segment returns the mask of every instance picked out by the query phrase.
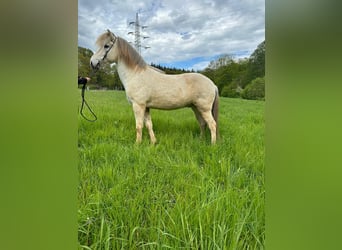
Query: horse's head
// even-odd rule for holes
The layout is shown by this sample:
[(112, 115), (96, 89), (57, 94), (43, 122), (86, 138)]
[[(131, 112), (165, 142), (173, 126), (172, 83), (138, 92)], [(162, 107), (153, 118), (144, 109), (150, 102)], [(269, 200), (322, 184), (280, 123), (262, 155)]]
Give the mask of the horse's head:
[(117, 61), (117, 56), (114, 49), (117, 38), (110, 30), (106, 30), (108, 31), (99, 36), (96, 42), (96, 44), (99, 48), (95, 54), (93, 54), (90, 60), (90, 64), (93, 69), (98, 69), (100, 65), (100, 63), (104, 60), (106, 60), (111, 63)]

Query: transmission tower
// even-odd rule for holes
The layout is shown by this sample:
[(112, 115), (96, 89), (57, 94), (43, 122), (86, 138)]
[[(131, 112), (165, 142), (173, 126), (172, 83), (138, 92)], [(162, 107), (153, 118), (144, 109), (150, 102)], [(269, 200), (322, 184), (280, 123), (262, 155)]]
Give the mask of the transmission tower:
[(135, 29), (135, 31), (133, 32), (128, 32), (128, 34), (133, 35), (134, 35), (135, 39), (134, 40), (134, 45), (139, 54), (141, 54), (141, 48), (147, 49), (151, 47), (147, 46), (143, 46), (142, 47), (140, 38), (145, 39), (150, 38), (147, 36), (143, 36), (140, 31), (145, 29), (149, 26), (140, 25), (139, 21), (139, 17), (137, 12), (135, 21), (130, 22), (129, 25), (134, 25)]

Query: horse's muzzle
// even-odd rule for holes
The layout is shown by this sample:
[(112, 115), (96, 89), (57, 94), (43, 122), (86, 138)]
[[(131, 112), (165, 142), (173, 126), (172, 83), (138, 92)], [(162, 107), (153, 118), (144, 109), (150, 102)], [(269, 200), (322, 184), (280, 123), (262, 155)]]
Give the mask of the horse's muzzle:
[(100, 65), (100, 63), (99, 62), (95, 64), (94, 65), (92, 61), (90, 61), (90, 66), (91, 64), (92, 69), (97, 69), (95, 70), (99, 69)]

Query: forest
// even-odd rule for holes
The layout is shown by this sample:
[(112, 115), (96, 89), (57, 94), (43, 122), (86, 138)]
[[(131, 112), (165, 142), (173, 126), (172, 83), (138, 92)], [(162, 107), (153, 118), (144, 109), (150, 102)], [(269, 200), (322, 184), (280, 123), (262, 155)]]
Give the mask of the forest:
[[(222, 55), (216, 59), (211, 61), (205, 69), (197, 72), (206, 76), (212, 80), (218, 87), (220, 95), (224, 97), (263, 100), (265, 99), (265, 40), (259, 44), (249, 58), (235, 60), (232, 55), (226, 54)], [(124, 90), (124, 89), (117, 72), (115, 66), (111, 65), (107, 63), (103, 63), (100, 70), (91, 76), (90, 88), (95, 89), (105, 89)], [(93, 53), (91, 50), (82, 47), (78, 47), (78, 76), (90, 76), (91, 74), (91, 70), (89, 66), (89, 60)], [(168, 74), (178, 74), (182, 73), (195, 72), (194, 70), (181, 69), (165, 67), (151, 62), (151, 66), (158, 68)]]

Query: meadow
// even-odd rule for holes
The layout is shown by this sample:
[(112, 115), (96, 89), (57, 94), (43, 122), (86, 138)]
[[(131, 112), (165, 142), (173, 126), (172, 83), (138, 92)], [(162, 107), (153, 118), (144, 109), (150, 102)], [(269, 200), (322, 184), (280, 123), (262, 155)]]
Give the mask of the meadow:
[(200, 138), (200, 130), (192, 110), (187, 108), (171, 111), (150, 110), (158, 144), (151, 146), (146, 128), (143, 132), (143, 141), (141, 145), (135, 145), (135, 122), (132, 109), (123, 91), (86, 91), (86, 99), (98, 117), (96, 122), (88, 122), (79, 115), (78, 149), (79, 153), (78, 220), (78, 233), (79, 249), (264, 249), (265, 235), (264, 137), (264, 102), (225, 98), (220, 97), (220, 107), (219, 122), (220, 138), (216, 145), (211, 145), (209, 129), (204, 137)]

